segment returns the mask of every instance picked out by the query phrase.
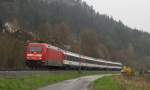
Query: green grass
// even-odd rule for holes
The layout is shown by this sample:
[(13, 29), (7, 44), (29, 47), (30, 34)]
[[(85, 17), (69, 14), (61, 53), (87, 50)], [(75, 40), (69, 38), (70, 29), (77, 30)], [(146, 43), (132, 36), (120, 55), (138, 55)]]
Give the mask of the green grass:
[(119, 90), (118, 86), (118, 82), (113, 79), (113, 76), (107, 76), (102, 78), (101, 78), (95, 81), (94, 84), (93, 89), (96, 90)]
[(82, 74), (75, 72), (64, 72), (66, 73), (61, 73), (45, 74), (39, 74), (27, 76), (21, 77), (9, 77), (5, 78), (7, 77), (3, 78), (5, 77), (0, 77), (0, 90), (34, 90), (40, 87), (41, 87), (55, 83), (61, 81), (74, 78), (82, 76), (92, 74), (90, 73), (82, 73)]
[(108, 76), (101, 78), (97, 80), (93, 83), (93, 90), (150, 90), (150, 82), (146, 80), (143, 78), (139, 77), (127, 78), (120, 76)]

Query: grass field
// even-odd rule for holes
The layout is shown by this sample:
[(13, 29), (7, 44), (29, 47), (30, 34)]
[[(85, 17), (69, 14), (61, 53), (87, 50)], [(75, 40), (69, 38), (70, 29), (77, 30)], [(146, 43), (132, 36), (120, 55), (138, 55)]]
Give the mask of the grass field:
[(125, 78), (121, 76), (107, 76), (109, 77), (104, 77), (95, 81), (93, 84), (93, 90), (150, 90), (150, 82), (149, 80), (144, 78), (145, 77), (137, 77), (129, 78)]
[(86, 73), (70, 72), (64, 72), (66, 73), (61, 73), (45, 74), (39, 74), (27, 76), (19, 77), (0, 77), (0, 90), (34, 90), (40, 87), (55, 83), (61, 81), (74, 78), (86, 75), (93, 74), (95, 73), (91, 73), (87, 72)]
[(118, 87), (118, 82), (113, 79), (113, 76), (108, 76), (101, 78), (97, 80), (93, 83), (94, 87), (93, 85), (93, 90), (119, 90)]

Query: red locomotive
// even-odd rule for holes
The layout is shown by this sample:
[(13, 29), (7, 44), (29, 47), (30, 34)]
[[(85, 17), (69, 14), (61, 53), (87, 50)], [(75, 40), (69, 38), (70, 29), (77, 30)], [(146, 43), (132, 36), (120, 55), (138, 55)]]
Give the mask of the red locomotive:
[(30, 67), (37, 67), (42, 65), (49, 66), (49, 65), (52, 66), (62, 66), (62, 64), (64, 56), (63, 51), (62, 53), (61, 49), (58, 48), (44, 43), (29, 43), (27, 47), (25, 58), (26, 60), (26, 64)]
[(104, 60), (90, 57), (82, 55), (67, 51), (51, 45), (44, 43), (29, 43), (27, 47), (25, 55), (26, 63), (29, 67), (33, 68), (34, 67), (44, 66), (57, 67), (73, 67), (80, 68), (78, 67), (93, 68), (97, 68), (114, 69), (121, 69), (122, 67), (122, 63), (115, 62), (109, 61)]

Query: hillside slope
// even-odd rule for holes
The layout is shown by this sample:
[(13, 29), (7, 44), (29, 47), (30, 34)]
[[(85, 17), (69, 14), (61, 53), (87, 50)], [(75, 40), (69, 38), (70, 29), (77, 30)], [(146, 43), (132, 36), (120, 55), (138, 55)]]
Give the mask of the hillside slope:
[[(150, 34), (148, 33), (137, 30), (124, 25), (121, 21), (115, 21), (113, 18), (106, 15), (103, 15), (95, 11), (92, 7), (87, 5), (86, 3), (81, 0), (22, 0), (6, 0), (8, 1), (2, 0), (0, 3), (0, 19), (3, 24), (7, 22), (17, 22), (19, 27), (23, 30), (29, 32), (34, 32), (35, 36), (41, 38), (47, 42), (60, 47), (76, 52), (90, 56), (97, 57), (109, 60), (116, 61), (120, 61), (125, 64), (134, 66), (136, 68), (141, 68), (149, 67), (150, 59)], [(68, 47), (70, 48), (65, 48)]]

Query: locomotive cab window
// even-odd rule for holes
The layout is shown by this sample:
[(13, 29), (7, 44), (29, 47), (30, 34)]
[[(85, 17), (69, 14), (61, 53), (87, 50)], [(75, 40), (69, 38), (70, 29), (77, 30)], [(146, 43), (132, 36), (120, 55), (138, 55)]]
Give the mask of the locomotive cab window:
[(31, 52), (34, 53), (32, 52), (41, 53), (42, 51), (42, 47), (30, 47), (30, 52)]

